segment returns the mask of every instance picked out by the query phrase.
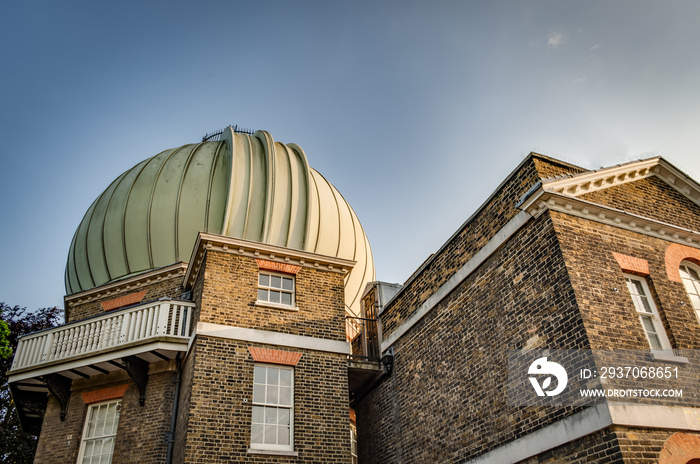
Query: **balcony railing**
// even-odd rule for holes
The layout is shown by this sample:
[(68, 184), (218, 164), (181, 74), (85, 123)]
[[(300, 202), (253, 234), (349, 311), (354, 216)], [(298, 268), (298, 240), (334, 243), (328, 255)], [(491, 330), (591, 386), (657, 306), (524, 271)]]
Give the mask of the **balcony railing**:
[(26, 336), (19, 340), (15, 358), (10, 372), (43, 366), (74, 358), (83, 358), (110, 350), (117, 350), (123, 347), (144, 344), (163, 337), (173, 341), (180, 339), (186, 343), (189, 339), (191, 332), (191, 322), (194, 303), (184, 301), (160, 300), (81, 321), (76, 322)]
[(359, 317), (346, 315), (346, 332), (351, 343), (352, 357), (358, 359), (372, 360), (374, 361), (379, 360), (379, 341), (377, 333), (377, 323), (376, 319), (361, 318)]

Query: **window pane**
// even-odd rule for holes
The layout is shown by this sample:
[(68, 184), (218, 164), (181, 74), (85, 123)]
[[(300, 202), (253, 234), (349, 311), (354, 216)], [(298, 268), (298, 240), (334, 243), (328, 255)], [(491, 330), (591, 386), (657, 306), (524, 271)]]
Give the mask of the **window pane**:
[(253, 426), (252, 424), (251, 435), (251, 442), (254, 443), (263, 443), (263, 436), (264, 426), (262, 425), (258, 425), (254, 424)]
[(651, 347), (655, 350), (661, 350), (662, 348), (659, 338), (656, 334), (652, 334), (650, 333), (648, 334)]
[(278, 411), (278, 424), (281, 425), (290, 425), (290, 410), (285, 408), (280, 408)]
[(691, 301), (692, 307), (696, 309), (700, 309), (700, 296), (696, 295), (689, 295)]
[(293, 281), (294, 283), (293, 279), (289, 278), (283, 278), (283, 286), (282, 288), (286, 290), (292, 291), (294, 288)]
[(276, 288), (282, 288), (281, 283), (281, 277), (279, 276), (273, 276), (275, 275), (269, 277), (271, 277), (270, 284), (270, 286)]
[(252, 411), (252, 422), (260, 424), (263, 423), (264, 411), (264, 407), (260, 406), (253, 406)]
[(259, 384), (264, 384), (266, 380), (266, 367), (260, 366), (255, 366), (254, 371), (254, 383)]
[(265, 409), (264, 416), (265, 414), (265, 419), (264, 423), (267, 424), (277, 424), (277, 408), (270, 407), (266, 407)]
[(278, 444), (283, 445), (289, 445), (290, 443), (290, 431), (289, 427), (278, 427)]
[(280, 292), (271, 290), (269, 293), (269, 301), (275, 303), (280, 303), (281, 298), (280, 296)]
[(292, 303), (292, 298), (291, 294), (287, 293), (282, 293), (281, 296), (281, 302), (282, 304), (291, 305)]
[(265, 287), (269, 286), (270, 276), (266, 274), (259, 274), (259, 285), (261, 286), (265, 286)]
[(280, 387), (279, 394), (279, 404), (290, 406), (291, 406), (291, 393), (292, 389), (289, 387)]
[(273, 404), (278, 404), (279, 402), (279, 387), (275, 385), (276, 386), (268, 386), (267, 388), (266, 403)]
[(644, 327), (647, 332), (656, 333), (656, 330), (653, 322), (651, 318), (652, 317), (642, 316), (642, 320)]
[(270, 385), (278, 385), (279, 383), (279, 379), (280, 369), (276, 368), (268, 368), (268, 374), (267, 383)]
[(258, 403), (264, 403), (265, 401), (265, 385), (256, 385), (258, 384), (254, 385), (253, 394), (253, 402)]
[(258, 289), (258, 300), (261, 301), (268, 301), (268, 291), (263, 289)]
[(644, 310), (645, 311), (649, 313), (653, 313), (652, 312), (648, 299), (644, 296), (639, 296), (640, 300), (643, 306), (642, 306)]
[(279, 372), (279, 384), (282, 386), (290, 386), (291, 388), (292, 382), (292, 371), (289, 369), (280, 369)]
[(264, 443), (269, 444), (276, 444), (276, 432), (277, 427), (273, 425), (272, 426), (268, 425), (265, 426), (264, 437)]

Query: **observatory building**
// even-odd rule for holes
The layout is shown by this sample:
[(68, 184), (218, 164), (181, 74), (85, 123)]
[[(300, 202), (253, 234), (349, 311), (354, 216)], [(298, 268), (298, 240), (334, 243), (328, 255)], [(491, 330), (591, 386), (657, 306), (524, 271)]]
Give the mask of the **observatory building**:
[[(376, 281), (369, 242), (353, 210), (333, 185), (311, 168), (300, 146), (275, 142), (269, 133), (228, 128), (199, 143), (164, 151), (124, 172), (91, 204), (70, 245), (66, 270), (65, 325), (20, 338), (8, 381), (24, 430), (39, 436), (35, 463), (342, 463), (347, 464), (528, 463), (699, 464), (700, 457), (700, 185), (663, 158), (656, 157), (592, 171), (535, 152), (528, 155), (442, 247), (433, 254), (401, 285)], [(592, 398), (580, 391), (626, 392)], [(627, 393), (671, 391), (670, 396)]]

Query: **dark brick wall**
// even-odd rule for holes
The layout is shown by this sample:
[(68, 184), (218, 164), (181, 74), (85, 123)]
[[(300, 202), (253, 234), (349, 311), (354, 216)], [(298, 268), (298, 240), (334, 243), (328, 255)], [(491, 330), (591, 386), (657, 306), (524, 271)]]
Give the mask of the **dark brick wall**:
[(439, 254), (429, 262), (425, 268), (414, 275), (413, 279), (386, 308), (382, 317), (383, 335), (385, 339), (449, 278), (498, 232), (501, 228), (519, 212), (515, 206), (527, 191), (540, 179), (561, 175), (583, 172), (583, 169), (537, 154), (531, 154), (518, 171), (512, 174), (479, 211), (445, 246)]
[(115, 444), (113, 464), (140, 463), (149, 464), (164, 463), (167, 450), (166, 435), (169, 429), (173, 394), (174, 371), (162, 370), (165, 363), (161, 363), (159, 371), (149, 376), (146, 399), (143, 408), (139, 404), (139, 389), (123, 372), (105, 375), (96, 376), (88, 380), (74, 381), (68, 410), (65, 421), (61, 421), (59, 416), (60, 408), (58, 401), (50, 395), (34, 462), (38, 464), (75, 463), (78, 455), (88, 405), (84, 403), (81, 393), (97, 390), (110, 386), (128, 384), (128, 388), (122, 399), (122, 406)]
[(506, 397), (508, 349), (537, 348), (588, 348), (587, 339), (551, 221), (546, 213), (524, 227), (431, 311), (394, 345), (395, 355), (393, 373), (379, 387), (362, 400), (356, 409), (362, 463), (456, 463), (469, 459), (576, 412), (570, 408), (527, 408), (520, 410), (508, 406)]
[(618, 440), (618, 436), (610, 427), (602, 430), (547, 451), (531, 458), (521, 461), (520, 464), (559, 464), (620, 463), (618, 464), (629, 463), (623, 457), (623, 453), (620, 448), (620, 444)]
[[(682, 284), (668, 279), (665, 254), (671, 242), (559, 213), (547, 212), (527, 224), (394, 344), (395, 356), (393, 374), (362, 400), (356, 409), (361, 463), (384, 463), (463, 462), (572, 414), (575, 409), (513, 408), (506, 405), (507, 349), (534, 348), (617, 348), (650, 349), (613, 251), (648, 261), (650, 275), (646, 278), (674, 348), (696, 349), (700, 347), (700, 327)], [(565, 169), (535, 155), (505, 183), (475, 217), (447, 243), (430, 263), (411, 278), (403, 292), (389, 304), (381, 319), (385, 338), (393, 331), (518, 212), (512, 206), (537, 179), (561, 175)], [(671, 435), (669, 431), (657, 431), (657, 438), (609, 429), (570, 443), (525, 462), (658, 462), (659, 437)], [(619, 186), (609, 193), (591, 194), (588, 199), (666, 222), (698, 229), (700, 209), (656, 178)], [(649, 449), (654, 447), (658, 461), (647, 461)]]
[[(346, 463), (350, 462), (350, 434), (348, 414), (347, 361), (345, 356), (312, 351), (272, 346), (201, 336), (196, 342), (191, 394), (187, 419), (187, 435), (184, 450), (184, 463), (199, 463), (253, 462), (258, 463), (284, 462), (297, 463), (305, 462)], [(282, 456), (249, 454), (254, 363), (247, 346), (279, 349), (304, 353), (294, 371), (294, 449), (299, 456)]]

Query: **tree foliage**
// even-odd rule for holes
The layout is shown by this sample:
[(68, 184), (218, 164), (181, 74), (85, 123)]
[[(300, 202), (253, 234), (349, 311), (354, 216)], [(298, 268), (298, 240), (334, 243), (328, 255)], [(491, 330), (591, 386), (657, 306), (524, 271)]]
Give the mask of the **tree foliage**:
[[(62, 318), (62, 310), (57, 307), (40, 309), (34, 312), (27, 312), (26, 308), (17, 306), (12, 307), (0, 302), (0, 379), (1, 383), (0, 392), (0, 463), (17, 464), (32, 463), (36, 447), (36, 437), (22, 431), (19, 421), (10, 393), (8, 382), (8, 372), (11, 366), (18, 340), (21, 336), (58, 325)], [(8, 331), (3, 330), (3, 325), (7, 327)], [(7, 350), (2, 350), (3, 345)], [(2, 353), (7, 354), (3, 358)]]

